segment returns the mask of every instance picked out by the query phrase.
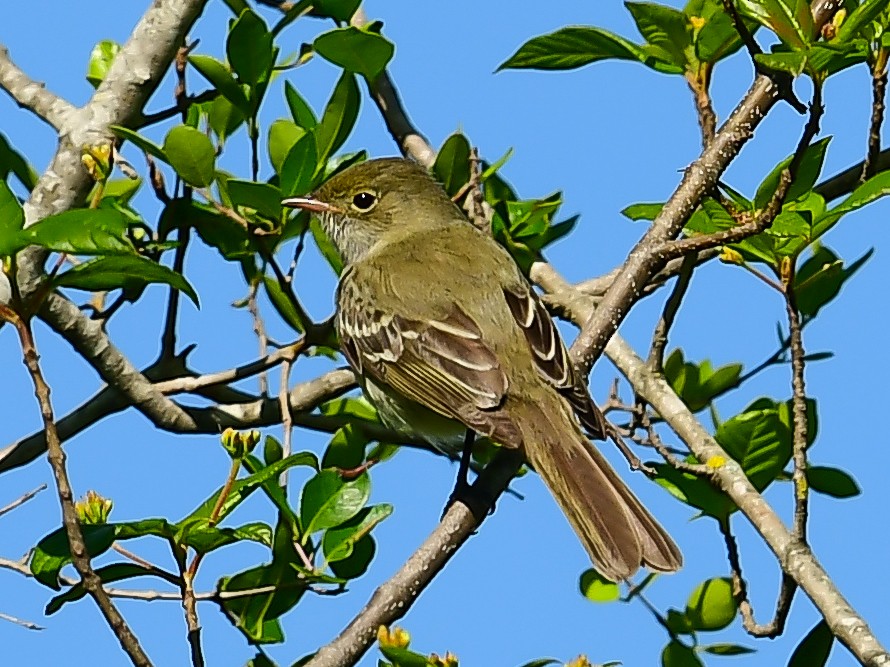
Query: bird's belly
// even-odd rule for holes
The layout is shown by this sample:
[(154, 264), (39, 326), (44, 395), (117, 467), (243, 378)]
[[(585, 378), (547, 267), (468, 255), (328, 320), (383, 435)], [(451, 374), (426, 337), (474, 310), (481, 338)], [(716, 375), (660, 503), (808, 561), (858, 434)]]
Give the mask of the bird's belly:
[(382, 422), (389, 428), (404, 436), (417, 439), (430, 444), (446, 454), (458, 455), (462, 450), (467, 428), (462, 423), (443, 416), (413, 401), (408, 400), (389, 389), (367, 380), (364, 387), (366, 394), (375, 407)]

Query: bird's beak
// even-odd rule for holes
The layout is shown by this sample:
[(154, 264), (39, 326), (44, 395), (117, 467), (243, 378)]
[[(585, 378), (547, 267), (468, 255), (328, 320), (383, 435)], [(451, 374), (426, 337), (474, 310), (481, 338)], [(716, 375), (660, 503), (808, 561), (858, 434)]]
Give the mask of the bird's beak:
[(296, 208), (313, 212), (321, 212), (336, 211), (336, 208), (329, 204), (310, 197), (295, 197), (282, 200), (282, 205), (286, 207)]

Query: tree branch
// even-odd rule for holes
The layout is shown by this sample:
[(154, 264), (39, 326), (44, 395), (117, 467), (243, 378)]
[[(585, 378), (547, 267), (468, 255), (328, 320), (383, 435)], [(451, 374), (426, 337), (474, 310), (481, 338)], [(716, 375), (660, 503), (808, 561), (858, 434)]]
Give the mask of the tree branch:
[(60, 133), (67, 132), (68, 121), (76, 110), (74, 106), (64, 99), (46, 89), (45, 84), (37, 82), (32, 79), (12, 61), (7, 48), (0, 44), (0, 87), (22, 108), (29, 110)]

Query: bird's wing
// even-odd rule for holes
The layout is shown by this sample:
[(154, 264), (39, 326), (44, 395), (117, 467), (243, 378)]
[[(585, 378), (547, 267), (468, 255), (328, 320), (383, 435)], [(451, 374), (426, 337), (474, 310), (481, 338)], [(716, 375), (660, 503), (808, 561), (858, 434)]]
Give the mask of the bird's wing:
[(507, 446), (520, 446), (522, 438), (509, 416), (499, 410), (507, 396), (508, 380), (496, 355), (482, 338), (482, 333), (476, 323), (455, 304), (447, 315), (438, 319), (416, 320), (380, 311), (360, 297), (350, 283), (349, 276), (343, 276), (339, 289), (338, 330), (344, 355), (356, 370), (393, 389), (398, 393), (438, 413), (461, 422), (470, 428)]
[(568, 400), (581, 423), (592, 437), (600, 439), (605, 437), (605, 418), (590, 396), (586, 388), (579, 380), (566, 348), (552, 319), (537, 295), (528, 285), (524, 284), (504, 289), (504, 294), (511, 313), (523, 331), (540, 373)]

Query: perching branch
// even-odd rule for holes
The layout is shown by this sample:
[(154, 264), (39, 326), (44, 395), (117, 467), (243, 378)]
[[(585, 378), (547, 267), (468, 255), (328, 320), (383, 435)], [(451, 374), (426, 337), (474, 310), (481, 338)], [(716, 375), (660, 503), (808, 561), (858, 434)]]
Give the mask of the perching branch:
[(0, 87), (21, 107), (29, 110), (60, 133), (67, 131), (67, 126), (69, 121), (76, 109), (72, 104), (46, 89), (45, 84), (34, 81), (12, 61), (7, 48), (0, 45)]

